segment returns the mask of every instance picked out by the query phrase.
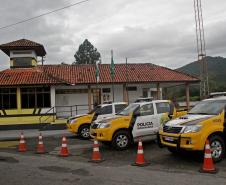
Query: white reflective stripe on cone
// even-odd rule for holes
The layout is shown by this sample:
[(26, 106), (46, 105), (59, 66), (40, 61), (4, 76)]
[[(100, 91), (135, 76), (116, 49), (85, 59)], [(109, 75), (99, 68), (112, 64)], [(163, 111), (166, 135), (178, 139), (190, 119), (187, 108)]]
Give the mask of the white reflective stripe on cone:
[(99, 148), (93, 148), (93, 151), (98, 152), (99, 150)]
[(210, 149), (210, 145), (206, 145), (205, 149)]
[(137, 145), (142, 146), (142, 142), (138, 142), (140, 143)]
[(25, 141), (23, 140), (21, 140), (20, 143), (25, 143)]
[(138, 153), (139, 154), (143, 154), (143, 150), (138, 150), (137, 154)]
[(94, 144), (98, 144), (98, 140), (97, 142), (95, 139)]
[(24, 135), (21, 135), (21, 139), (24, 139)]
[(63, 137), (62, 141), (66, 141), (66, 139), (67, 138)]
[(39, 136), (39, 140), (43, 139), (42, 138), (42, 136)]
[(212, 155), (210, 154), (205, 154), (205, 158), (212, 158)]
[(67, 147), (67, 144), (62, 144), (62, 147)]
[(40, 140), (39, 144), (43, 144), (42, 140), (41, 142)]

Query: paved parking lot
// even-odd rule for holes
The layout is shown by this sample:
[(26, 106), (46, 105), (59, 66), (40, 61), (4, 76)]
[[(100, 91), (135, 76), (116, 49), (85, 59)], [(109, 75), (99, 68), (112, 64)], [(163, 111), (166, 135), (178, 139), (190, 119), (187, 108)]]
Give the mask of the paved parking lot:
[(44, 138), (44, 143), (48, 153), (43, 155), (35, 154), (35, 148), (37, 144), (37, 138), (29, 138), (26, 140), (28, 148), (27, 153), (18, 153), (16, 149), (16, 141), (13, 140), (0, 142), (0, 184), (9, 185), (31, 185), (52, 184), (56, 185), (61, 184), (67, 185), (71, 184), (75, 185), (79, 184), (90, 185), (102, 184), (119, 185), (161, 185), (165, 184), (182, 185), (193, 184), (206, 185), (213, 184), (222, 185), (226, 185), (226, 159), (216, 165), (219, 170), (219, 174), (201, 174), (198, 171), (202, 164), (202, 159), (197, 155), (192, 153), (175, 156), (169, 153), (166, 148), (160, 149), (155, 142), (144, 142), (144, 147), (145, 159), (151, 164), (144, 168), (131, 166), (131, 164), (135, 161), (137, 149), (136, 145), (125, 151), (115, 151), (106, 146), (101, 146), (100, 150), (105, 161), (98, 164), (88, 162), (92, 154), (92, 141), (81, 140), (73, 136), (67, 136), (68, 144), (71, 155), (65, 158), (58, 157), (59, 150), (61, 145), (61, 136), (58, 134), (50, 134)]

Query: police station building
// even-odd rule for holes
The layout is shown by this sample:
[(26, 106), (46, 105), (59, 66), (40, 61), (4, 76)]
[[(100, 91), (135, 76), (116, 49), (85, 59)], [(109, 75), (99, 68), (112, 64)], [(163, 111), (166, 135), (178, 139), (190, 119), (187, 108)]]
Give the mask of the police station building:
[(19, 40), (0, 45), (0, 49), (9, 57), (9, 68), (0, 72), (0, 125), (30, 124), (34, 124), (54, 122), (60, 118), (65, 118), (72, 115), (84, 113), (92, 109), (93, 105), (102, 103), (113, 100), (114, 93), (114, 101), (119, 101), (132, 102), (141, 97), (147, 97), (151, 96), (155, 99), (160, 99), (164, 98), (164, 86), (175, 84), (184, 84), (186, 87), (187, 106), (189, 106), (189, 84), (199, 82), (198, 78), (163, 67), (149, 63), (125, 64), (115, 64), (115, 73), (113, 82), (110, 73), (110, 64), (98, 64), (100, 81), (97, 83), (96, 75), (96, 65), (38, 65), (38, 59), (42, 59), (46, 54), (44, 46), (38, 43), (24, 39)]

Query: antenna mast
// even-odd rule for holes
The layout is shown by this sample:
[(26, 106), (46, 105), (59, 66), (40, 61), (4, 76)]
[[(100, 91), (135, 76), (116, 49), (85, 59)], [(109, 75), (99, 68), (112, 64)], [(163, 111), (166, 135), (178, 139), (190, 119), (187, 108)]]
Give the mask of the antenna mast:
[(206, 46), (205, 39), (203, 22), (202, 9), (202, 0), (194, 0), (195, 21), (196, 27), (196, 37), (197, 47), (198, 61), (200, 65), (200, 81), (201, 79), (200, 88), (200, 97), (201, 99), (205, 98), (209, 96), (209, 88), (208, 75), (208, 71), (206, 57)]

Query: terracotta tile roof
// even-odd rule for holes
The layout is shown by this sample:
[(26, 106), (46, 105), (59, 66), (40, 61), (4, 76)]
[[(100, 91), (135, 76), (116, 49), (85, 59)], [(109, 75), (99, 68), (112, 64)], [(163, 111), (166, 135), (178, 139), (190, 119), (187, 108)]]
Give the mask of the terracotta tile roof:
[(21, 39), (19, 40), (13, 41), (8, 43), (2, 44), (0, 45), (0, 49), (4, 52), (9, 56), (9, 51), (12, 50), (18, 50), (31, 49), (35, 50), (38, 56), (42, 56), (46, 55), (46, 52), (43, 45), (26, 39)]
[(59, 81), (55, 79), (50, 77), (38, 68), (20, 68), (16, 69), (8, 69), (0, 72), (0, 86), (6, 86), (25, 85), (35, 85), (35, 84), (39, 85), (52, 84), (56, 84), (60, 83)]
[[(0, 86), (7, 85), (14, 85), (37, 84), (96, 84), (95, 68), (96, 69), (95, 65), (45, 65), (32, 68), (14, 69), (10, 69), (0, 72)], [(151, 64), (128, 64), (128, 76), (127, 78), (126, 65), (124, 64), (115, 64), (115, 74), (114, 83), (123, 83), (127, 82), (134, 83), (139, 83), (162, 82), (199, 82), (199, 79), (192, 76), (163, 67)], [(100, 78), (100, 83), (111, 83), (110, 68), (110, 64), (99, 64)]]

